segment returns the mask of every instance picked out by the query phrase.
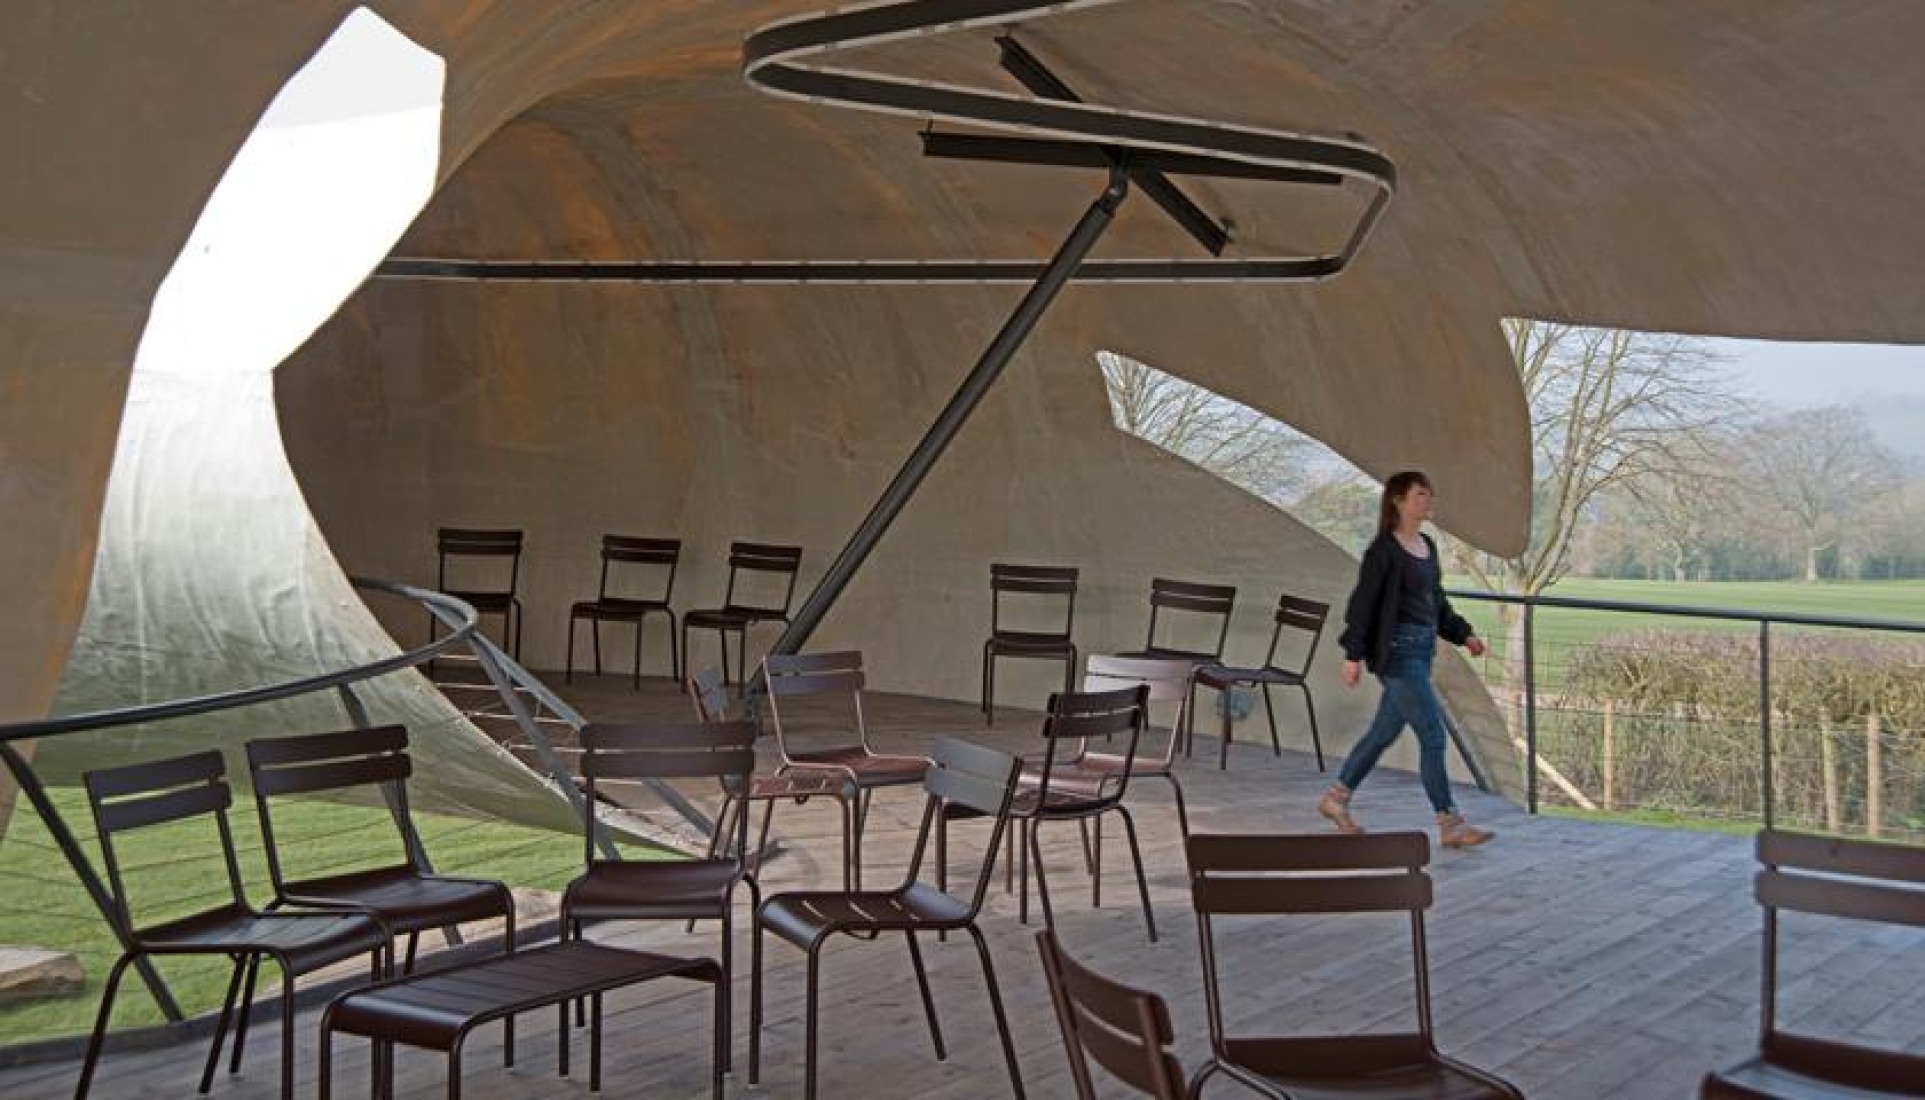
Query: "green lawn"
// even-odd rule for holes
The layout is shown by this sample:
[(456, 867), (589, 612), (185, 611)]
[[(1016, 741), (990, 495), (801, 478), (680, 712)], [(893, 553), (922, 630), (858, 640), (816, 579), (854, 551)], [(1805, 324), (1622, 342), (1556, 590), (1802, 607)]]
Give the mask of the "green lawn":
[[(83, 1032), (91, 1025), (104, 978), (119, 950), (36, 813), (23, 801), (0, 848), (0, 943), (68, 950), (79, 956), (89, 982), (85, 993), (63, 998), (0, 998), (0, 1046)], [(516, 886), (558, 890), (579, 871), (583, 854), (580, 836), (418, 812), (414, 820), (437, 871), (498, 879)], [(115, 845), (141, 921), (162, 919), (219, 903), (227, 892), (216, 833), (209, 822), (154, 827), (122, 835)], [(399, 838), (387, 810), (316, 802), (290, 802), (275, 811), (276, 834), (287, 874), (298, 876), (399, 862)], [(159, 966), (183, 1009), (191, 1015), (217, 1008), (229, 972), (225, 962), (173, 961)], [(258, 826), (250, 801), (232, 814), (244, 882), (255, 905), (266, 901), (268, 880)], [(116, 1028), (160, 1023), (161, 1013), (137, 977), (131, 973), (124, 981), (114, 1016)], [(90, 861), (105, 875), (82, 793), (71, 788), (49, 792), (70, 827), (80, 834)], [(627, 847), (628, 858), (660, 858), (656, 849)]]
[[(1797, 582), (1681, 582), (1565, 579), (1546, 592), (1550, 596), (1701, 608), (1925, 622), (1925, 581)], [(1555, 682), (1566, 654), (1576, 646), (1653, 630), (1757, 633), (1755, 624), (1595, 610), (1538, 608), (1534, 625), (1537, 663), (1547, 682)], [(1494, 659), (1503, 657), (1504, 639), (1494, 603), (1465, 599), (1454, 601), (1456, 607), (1494, 647)], [(1773, 626), (1773, 638), (1821, 630), (1816, 628)], [(1465, 578), (1451, 578), (1451, 588), (1472, 588)], [(1887, 636), (1900, 640), (1909, 636), (1895, 633)]]

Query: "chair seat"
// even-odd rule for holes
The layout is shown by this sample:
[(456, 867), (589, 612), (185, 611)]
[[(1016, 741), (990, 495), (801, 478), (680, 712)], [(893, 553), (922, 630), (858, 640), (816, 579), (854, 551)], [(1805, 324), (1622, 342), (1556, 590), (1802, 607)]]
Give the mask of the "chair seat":
[(914, 883), (905, 889), (882, 892), (794, 892), (774, 896), (763, 904), (757, 918), (761, 926), (804, 949), (822, 937), (841, 932), (910, 930), (927, 927), (932, 931), (965, 926), (971, 918), (969, 904), (923, 883)]
[(1763, 1050), (1744, 1062), (1707, 1074), (1701, 1085), (1700, 1097), (1746, 1100), (1890, 1100), (1894, 1098), (1925, 1098), (1925, 1057), (1889, 1050), (1859, 1047), (1834, 1041), (1780, 1033), (1769, 1036)]
[(256, 953), (274, 953), (285, 957), (295, 974), (305, 972), (385, 947), (391, 936), (375, 918), (353, 913), (256, 913), (234, 906), (225, 907), (141, 930), (137, 941), (144, 947), (158, 953), (189, 951)]
[(478, 612), (487, 613), (507, 613), (516, 599), (512, 592), (475, 592), (450, 590), (446, 594), (469, 604)]
[(1438, 1055), (1416, 1034), (1308, 1037), (1227, 1040), (1224, 1060), (1288, 1092), (1293, 1100), (1337, 1100), (1341, 1098), (1377, 1098), (1381, 1100), (1467, 1100), (1513, 1098), (1521, 1095), (1501, 1081)]
[(1196, 682), (1216, 689), (1244, 683), (1295, 685), (1303, 683), (1303, 676), (1296, 672), (1269, 667), (1242, 667), (1208, 664), (1198, 668), (1195, 674)]
[(789, 753), (792, 766), (784, 773), (806, 769), (811, 765), (823, 768), (845, 769), (854, 774), (856, 783), (862, 787), (872, 787), (921, 783), (929, 767), (927, 758), (870, 753), (860, 746), (847, 746), (830, 749)]
[(1094, 812), (1115, 804), (1113, 799), (1102, 794), (1097, 783), (1088, 782), (1078, 783), (1074, 777), (1066, 777), (1061, 769), (1050, 777), (1050, 786), (1046, 796), (1041, 796), (1040, 787), (1033, 785), (1037, 778), (1027, 774), (1023, 776), (1024, 786), (1013, 796), (1010, 813), (1015, 816), (1054, 815), (1074, 815), (1081, 812)]
[(1077, 772), (1086, 773), (1092, 777), (1107, 780), (1118, 778), (1127, 772), (1133, 777), (1170, 775), (1172, 771), (1172, 764), (1164, 758), (1139, 755), (1132, 758), (1117, 754), (1097, 753), (1086, 753), (1057, 774), (1067, 779)]
[(665, 600), (641, 600), (621, 598), (605, 598), (596, 600), (575, 602), (571, 608), (571, 617), (601, 620), (617, 620), (632, 619), (656, 613), (667, 613), (671, 610)]
[(1112, 654), (1118, 657), (1142, 659), (1190, 660), (1200, 663), (1216, 661), (1221, 654), (1208, 651), (1195, 651), (1182, 649), (1152, 646), (1141, 650)]
[(727, 911), (733, 887), (741, 876), (741, 867), (735, 860), (701, 859), (680, 861), (608, 861), (595, 863), (592, 868), (567, 886), (563, 905), (572, 915), (585, 920), (620, 919), (673, 919), (718, 916)]
[(1011, 655), (1057, 655), (1068, 656), (1076, 651), (1070, 637), (1061, 634), (1002, 630), (994, 633), (988, 640), (989, 648), (995, 652)]
[(283, 888), (283, 899), (293, 904), (324, 907), (329, 903), (344, 903), (374, 912), (394, 935), (504, 915), (511, 900), (505, 890), (495, 883), (422, 875), (409, 866), (396, 866), (286, 883)]
[(780, 611), (723, 607), (688, 611), (683, 615), (684, 627), (719, 629), (742, 629), (757, 622), (786, 618)]
[(670, 974), (713, 983), (722, 977), (716, 962), (706, 958), (678, 958), (572, 940), (378, 984), (344, 994), (331, 1005), (325, 1018), (328, 1030), (393, 1040), (413, 1047), (447, 1051), (477, 1023)]

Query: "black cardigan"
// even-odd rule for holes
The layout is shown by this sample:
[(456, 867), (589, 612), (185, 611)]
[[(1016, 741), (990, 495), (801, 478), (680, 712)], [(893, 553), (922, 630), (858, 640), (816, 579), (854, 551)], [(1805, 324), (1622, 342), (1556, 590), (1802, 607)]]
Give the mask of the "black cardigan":
[[(1406, 553), (1389, 532), (1375, 537), (1363, 556), (1356, 585), (1348, 601), (1345, 627), (1338, 642), (1348, 660), (1363, 661), (1371, 672), (1378, 673), (1387, 665), (1399, 607), (1403, 572), (1395, 555)], [(1435, 597), (1438, 614), (1438, 633), (1453, 644), (1463, 645), (1473, 632), (1470, 624), (1455, 612), (1442, 589), (1441, 568)], [(1437, 560), (1438, 548), (1428, 535), (1423, 535), (1433, 560)]]

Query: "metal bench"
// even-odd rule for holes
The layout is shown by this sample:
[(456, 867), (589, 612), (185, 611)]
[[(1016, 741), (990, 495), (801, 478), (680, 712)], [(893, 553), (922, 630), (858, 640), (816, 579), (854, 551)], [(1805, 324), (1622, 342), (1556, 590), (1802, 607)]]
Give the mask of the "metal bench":
[[(319, 1058), (319, 1097), (331, 1097), (331, 1044), (336, 1031), (361, 1036), (379, 1044), (395, 1043), (445, 1052), (448, 1057), (447, 1097), (459, 1100), (461, 1050), (469, 1032), (479, 1025), (548, 1006), (559, 1006), (559, 1073), (569, 1073), (568, 1002), (584, 997), (590, 1001), (590, 1090), (600, 1090), (602, 993), (659, 977), (683, 977), (708, 983), (719, 992), (721, 969), (713, 959), (664, 956), (571, 940), (439, 971), (381, 982), (345, 994), (332, 1002), (323, 1014)], [(721, 1100), (723, 1067), (721, 997), (717, 994), (712, 1057), (712, 1096)], [(392, 1094), (392, 1057), (375, 1057), (377, 1072), (385, 1075), (383, 1093)], [(504, 1064), (513, 1066), (512, 1039), (504, 1043)]]

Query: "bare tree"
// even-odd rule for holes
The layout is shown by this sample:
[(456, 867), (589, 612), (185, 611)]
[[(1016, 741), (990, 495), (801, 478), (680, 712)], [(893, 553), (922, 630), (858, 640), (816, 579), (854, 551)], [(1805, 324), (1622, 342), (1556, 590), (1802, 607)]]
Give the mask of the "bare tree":
[(1884, 501), (1884, 510), (1890, 510), (1901, 483), (1898, 458), (1878, 443), (1862, 411), (1843, 404), (1790, 411), (1760, 420), (1751, 428), (1750, 467), (1756, 471), (1758, 499), (1796, 533), (1802, 554), (1802, 574), (1807, 581), (1819, 580), (1821, 559), (1867, 529), (1861, 521), (1874, 518)]
[(1281, 506), (1303, 491), (1317, 445), (1312, 440), (1267, 415), (1204, 388), (1127, 357), (1107, 351), (1097, 353), (1117, 426)]
[[(1507, 319), (1502, 324), (1531, 409), (1534, 467), (1533, 519), (1527, 548), (1516, 557), (1498, 558), (1457, 548), (1456, 561), (1487, 589), (1535, 596), (1565, 574), (1578, 530), (1606, 492), (1674, 480), (1684, 484), (1702, 473), (1713, 429), (1739, 406), (1724, 387), (1718, 357), (1704, 341), (1684, 336), (1578, 326), (1531, 319)], [(1510, 659), (1522, 653), (1522, 616), (1507, 606), (1503, 611)]]

